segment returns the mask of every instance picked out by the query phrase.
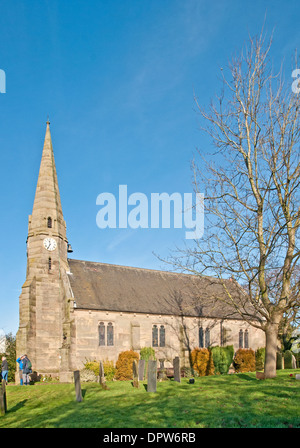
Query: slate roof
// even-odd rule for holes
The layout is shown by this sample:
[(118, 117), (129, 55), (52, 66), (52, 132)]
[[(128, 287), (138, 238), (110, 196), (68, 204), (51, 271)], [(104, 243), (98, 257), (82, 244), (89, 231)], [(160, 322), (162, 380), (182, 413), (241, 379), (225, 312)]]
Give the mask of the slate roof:
[[(240, 314), (231, 306), (224, 302), (224, 297), (228, 302), (228, 297), (220, 280), (210, 277), (153, 270), (123, 266), (69, 259), (70, 272), (69, 279), (76, 303), (76, 308), (83, 309), (166, 315), (181, 315), (197, 317), (228, 318), (241, 319)], [(225, 283), (227, 290), (247, 307), (247, 297), (235, 282), (226, 279)]]

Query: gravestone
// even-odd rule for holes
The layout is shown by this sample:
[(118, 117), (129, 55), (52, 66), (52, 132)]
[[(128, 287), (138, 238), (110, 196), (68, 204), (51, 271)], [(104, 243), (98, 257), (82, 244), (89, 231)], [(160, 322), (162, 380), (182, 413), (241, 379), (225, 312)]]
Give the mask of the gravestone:
[(138, 362), (137, 360), (133, 360), (133, 386), (137, 388), (139, 387), (139, 377), (138, 366)]
[(156, 392), (157, 382), (157, 361), (155, 360), (149, 360), (148, 362), (148, 366), (147, 385), (147, 392)]
[(300, 380), (300, 374), (296, 374), (295, 376), (296, 380)]
[(7, 411), (6, 391), (6, 384), (5, 380), (2, 380), (1, 384), (0, 393), (0, 409), (1, 415), (3, 415), (4, 416)]
[(173, 361), (174, 375), (174, 381), (181, 382), (180, 369), (180, 360), (178, 356), (176, 357), (175, 357)]
[(81, 388), (80, 377), (80, 373), (77, 369), (77, 371), (74, 371), (74, 378), (75, 386), (76, 398), (77, 402), (81, 402), (83, 400), (82, 395)]
[(138, 371), (139, 381), (143, 381), (144, 380), (145, 364), (145, 360), (139, 360), (138, 367)]
[(159, 359), (160, 365), (158, 375), (158, 379), (161, 381), (167, 379), (166, 372), (166, 368), (165, 370), (164, 363), (165, 359)]
[(100, 361), (99, 366), (99, 379), (100, 385), (101, 385), (103, 389), (108, 389), (107, 385), (106, 384), (104, 369), (103, 363), (104, 362)]

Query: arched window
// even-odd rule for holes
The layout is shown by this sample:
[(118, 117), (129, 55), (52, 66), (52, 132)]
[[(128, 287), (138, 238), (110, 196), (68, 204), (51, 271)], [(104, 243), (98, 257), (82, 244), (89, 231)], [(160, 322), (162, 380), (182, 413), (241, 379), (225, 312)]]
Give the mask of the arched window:
[(48, 266), (49, 272), (51, 270), (52, 266), (52, 262), (51, 257), (49, 257), (48, 262)]
[(47, 222), (47, 226), (48, 228), (52, 228), (52, 218), (50, 217), (48, 217)]
[(239, 348), (243, 348), (243, 330), (240, 330), (239, 333)]
[(203, 348), (204, 346), (203, 330), (203, 329), (202, 325), (200, 328), (199, 326), (199, 348)]
[(165, 329), (164, 325), (161, 325), (160, 328), (160, 332), (159, 336), (160, 340), (159, 346), (161, 347), (165, 347)]
[(210, 345), (210, 329), (208, 328), (206, 328), (205, 333), (205, 346), (207, 349)]
[(249, 347), (249, 339), (248, 330), (245, 330), (244, 337), (244, 348), (248, 349)]
[(105, 327), (104, 322), (100, 322), (99, 327), (99, 346), (105, 346)]
[(153, 325), (152, 330), (152, 346), (154, 347), (158, 347), (158, 329), (157, 325)]
[(107, 326), (107, 346), (113, 346), (114, 344), (114, 330), (113, 325), (110, 321)]

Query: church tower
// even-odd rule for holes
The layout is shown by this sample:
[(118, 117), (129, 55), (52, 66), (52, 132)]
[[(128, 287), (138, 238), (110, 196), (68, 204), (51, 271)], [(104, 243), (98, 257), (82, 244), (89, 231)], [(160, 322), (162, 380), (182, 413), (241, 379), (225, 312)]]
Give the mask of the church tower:
[(29, 217), (27, 244), (27, 265), (26, 280), (22, 288), (19, 304), (19, 329), (17, 335), (17, 357), (26, 352), (32, 363), (34, 371), (43, 374), (59, 374), (70, 370), (70, 348), (71, 328), (69, 302), (72, 294), (66, 273), (69, 271), (67, 255), (68, 249), (68, 243), (66, 235), (66, 224), (63, 217), (50, 131), (50, 124), (48, 120), (38, 179), (32, 213)]

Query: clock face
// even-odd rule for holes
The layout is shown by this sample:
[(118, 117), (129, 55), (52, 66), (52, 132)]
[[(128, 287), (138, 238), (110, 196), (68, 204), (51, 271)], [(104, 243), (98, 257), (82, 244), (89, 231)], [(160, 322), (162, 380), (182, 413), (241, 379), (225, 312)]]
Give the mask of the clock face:
[(50, 251), (52, 251), (56, 249), (56, 244), (57, 246), (55, 239), (51, 238), (45, 238), (43, 242), (43, 244), (45, 248), (46, 249)]

